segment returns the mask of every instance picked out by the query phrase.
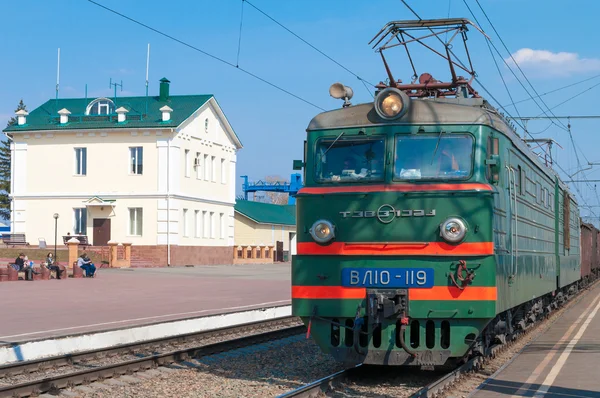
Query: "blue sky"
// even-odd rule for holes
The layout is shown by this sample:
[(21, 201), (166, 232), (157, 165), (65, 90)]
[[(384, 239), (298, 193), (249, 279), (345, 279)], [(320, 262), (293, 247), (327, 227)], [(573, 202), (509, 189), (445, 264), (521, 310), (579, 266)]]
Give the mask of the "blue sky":
[[(122, 95), (144, 95), (147, 43), (151, 45), (150, 68), (150, 95), (158, 94), (158, 80), (164, 76), (171, 80), (171, 94), (214, 94), (244, 144), (238, 158), (238, 175), (248, 174), (252, 180), (275, 174), (289, 179), (293, 159), (301, 158), (306, 125), (320, 110), (185, 46), (113, 14), (85, 0), (31, 1), (25, 3), (1, 2), (0, 51), (4, 55), (0, 67), (3, 78), (0, 82), (0, 122), (3, 126), (22, 97), (30, 110), (55, 96), (57, 48), (61, 49), (60, 97), (83, 97), (86, 83), (89, 97), (112, 94), (108, 79), (123, 81)], [(556, 0), (479, 0), (508, 48), (540, 94), (600, 74), (600, 50), (595, 29), (600, 3), (594, 0), (578, 1), (576, 5)], [(293, 1), (251, 0), (253, 4), (365, 80), (374, 83), (386, 78), (380, 59), (367, 43), (387, 21), (414, 18), (400, 0), (364, 1)], [(328, 87), (337, 80), (351, 86), (355, 93), (352, 103), (368, 102), (372, 96), (357, 78), (301, 42), (246, 3), (244, 13), (239, 66), (327, 110), (339, 107), (342, 103), (328, 96)], [(127, 2), (113, 0), (99, 1), (103, 4), (236, 65), (242, 0), (212, 1), (198, 0)], [(481, 35), (471, 29), (469, 37), (472, 59), (480, 81), (504, 105), (511, 103)], [(581, 163), (600, 161), (597, 120), (571, 120), (571, 129)], [(563, 148), (555, 151), (557, 162), (570, 173), (577, 171), (577, 160), (568, 134), (548, 121), (531, 121), (529, 131), (557, 140)], [(424, 18), (463, 17), (473, 19), (462, 0), (407, 1)], [(595, 103), (600, 90), (600, 85), (552, 111), (557, 115), (581, 115), (600, 114)], [(417, 72), (430, 72), (439, 80), (448, 80), (449, 76), (442, 62), (418, 52)], [(551, 107), (599, 83), (600, 77), (542, 98)], [(466, 0), (477, 18), (505, 59), (509, 56), (474, 0)], [(398, 51), (390, 59), (395, 77), (409, 82), (412, 73), (402, 53)], [(600, 215), (600, 201), (593, 188), (581, 182), (579, 200), (593, 206), (596, 214)], [(497, 57), (514, 100), (529, 97)], [(521, 116), (542, 114), (532, 100), (518, 104)], [(599, 166), (576, 175), (600, 179)], [(516, 116), (515, 108), (507, 110)]]

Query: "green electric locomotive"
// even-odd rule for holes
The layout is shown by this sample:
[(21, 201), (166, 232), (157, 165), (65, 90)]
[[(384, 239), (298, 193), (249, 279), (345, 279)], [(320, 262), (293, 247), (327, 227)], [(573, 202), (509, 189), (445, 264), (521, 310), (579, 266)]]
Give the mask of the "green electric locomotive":
[[(478, 94), (466, 79), (456, 75), (448, 52), (453, 77), (450, 83), (437, 82), (428, 74), (421, 74), (418, 82), (403, 84), (394, 80), (384, 59), (390, 82), (378, 85), (373, 103), (350, 105), (351, 89), (336, 83), (330, 90), (331, 95), (345, 100), (343, 108), (319, 114), (308, 124), (304, 161), (295, 161), (295, 169), (304, 168), (305, 187), (297, 194), (297, 253), (292, 260), (292, 313), (302, 318), (310, 334), (323, 351), (348, 364), (439, 365), (461, 360), (475, 352), (483, 352), (496, 342), (503, 342), (548, 312), (576, 290), (580, 277), (579, 212), (575, 201), (557, 175), (530, 148), (502, 115)], [(435, 24), (465, 32), (468, 20), (437, 20)], [(387, 33), (420, 26), (426, 21), (389, 23)]]

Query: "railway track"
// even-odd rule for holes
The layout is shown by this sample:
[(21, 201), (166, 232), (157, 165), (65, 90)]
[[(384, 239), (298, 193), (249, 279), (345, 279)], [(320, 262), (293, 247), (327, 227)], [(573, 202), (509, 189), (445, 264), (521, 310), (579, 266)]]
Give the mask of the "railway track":
[[(271, 320), (251, 323), (196, 333), (164, 338), (143, 342), (55, 357), (0, 366), (0, 383), (4, 378), (23, 375), (34, 379), (7, 386), (0, 386), (0, 397), (26, 397), (48, 392), (52, 393), (62, 389), (146, 370), (169, 364), (248, 346), (303, 333), (305, 327), (298, 318), (292, 316)], [(50, 376), (35, 377), (35, 373), (74, 365), (103, 358), (135, 354), (140, 351), (159, 350), (164, 351), (124, 361), (68, 372)], [(181, 344), (189, 345), (197, 341), (195, 346), (165, 351), (165, 347)], [(202, 340), (217, 338), (228, 338), (213, 344), (201, 345)]]
[[(570, 299), (566, 304), (556, 312), (560, 311), (557, 317), (547, 324), (547, 317), (542, 321), (532, 325), (524, 331), (517, 333), (514, 339), (502, 345), (496, 345), (490, 348), (486, 356), (479, 356), (472, 358), (467, 362), (432, 382), (424, 386), (417, 391), (405, 396), (412, 398), (434, 398), (441, 397), (455, 386), (459, 382), (471, 373), (481, 370), (487, 363), (534, 331), (542, 329), (547, 330), (560, 316), (563, 312), (581, 300), (600, 281), (596, 281)], [(353, 380), (353, 376), (362, 370), (366, 370), (366, 366), (359, 365), (333, 374), (307, 384), (301, 387), (278, 396), (278, 398), (309, 398), (331, 396), (338, 390), (341, 384)]]

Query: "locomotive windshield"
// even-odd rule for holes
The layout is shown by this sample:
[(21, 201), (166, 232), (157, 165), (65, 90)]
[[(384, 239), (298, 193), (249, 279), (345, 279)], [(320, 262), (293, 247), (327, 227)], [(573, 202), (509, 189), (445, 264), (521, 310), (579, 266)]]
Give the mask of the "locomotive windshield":
[(344, 137), (343, 133), (336, 137), (324, 138), (317, 141), (315, 159), (315, 175), (317, 182), (357, 182), (384, 181), (384, 167), (385, 137)]
[(396, 150), (394, 174), (394, 180), (435, 179), (464, 179), (469, 177), (471, 173), (473, 160), (473, 137), (465, 134), (451, 134), (441, 133), (437, 135), (396, 135)]

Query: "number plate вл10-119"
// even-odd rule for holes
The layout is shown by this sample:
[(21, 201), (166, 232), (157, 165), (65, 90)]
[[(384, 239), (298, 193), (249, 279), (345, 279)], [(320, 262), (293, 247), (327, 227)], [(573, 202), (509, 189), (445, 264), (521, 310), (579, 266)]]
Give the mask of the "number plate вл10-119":
[(367, 287), (390, 288), (431, 288), (434, 284), (434, 272), (433, 268), (344, 268), (342, 271), (342, 285), (346, 287)]

